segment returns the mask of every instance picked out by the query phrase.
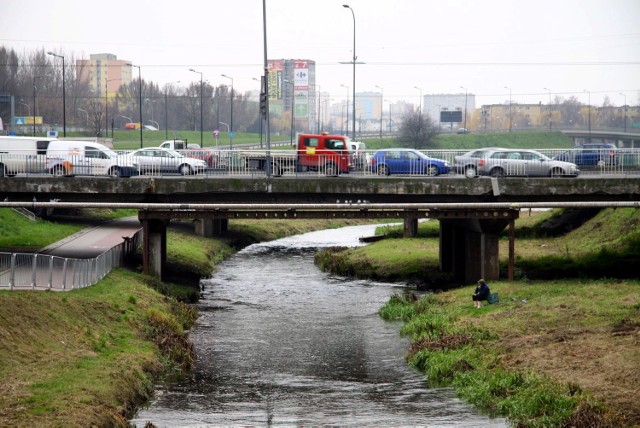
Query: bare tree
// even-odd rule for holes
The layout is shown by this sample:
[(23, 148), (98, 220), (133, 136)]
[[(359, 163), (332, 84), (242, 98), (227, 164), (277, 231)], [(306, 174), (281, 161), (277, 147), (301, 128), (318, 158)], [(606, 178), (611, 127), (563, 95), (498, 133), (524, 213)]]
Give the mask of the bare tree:
[(430, 146), (433, 138), (439, 134), (439, 128), (430, 117), (430, 116), (417, 111), (404, 114), (400, 128), (400, 139), (417, 149), (424, 149)]

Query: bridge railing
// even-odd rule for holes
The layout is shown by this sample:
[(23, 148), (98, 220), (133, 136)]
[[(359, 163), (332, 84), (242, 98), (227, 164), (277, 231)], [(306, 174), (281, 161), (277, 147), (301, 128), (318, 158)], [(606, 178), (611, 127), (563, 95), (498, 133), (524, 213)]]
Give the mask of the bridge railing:
[[(212, 157), (203, 164), (202, 159), (188, 158), (189, 168), (180, 168), (181, 162), (162, 158), (155, 160), (155, 164), (142, 168), (142, 162), (140, 157), (132, 155), (132, 151), (118, 151), (119, 160), (126, 164), (137, 165), (140, 173), (149, 176), (172, 176), (186, 174), (202, 177), (211, 176), (265, 176), (267, 168), (266, 149), (233, 149), (225, 148), (212, 151)], [(581, 175), (626, 174), (640, 174), (640, 149), (619, 149), (611, 156), (605, 151), (597, 153), (588, 153), (575, 149), (541, 149), (537, 151), (551, 158), (576, 163)], [(44, 155), (31, 155), (15, 151), (15, 153), (0, 153), (0, 178), (15, 175), (44, 176), (66, 174), (71, 171), (71, 175), (102, 176), (109, 173), (109, 169), (99, 165), (100, 159), (84, 159), (88, 163), (95, 162), (96, 166), (70, 167), (68, 171), (55, 171), (49, 167), (50, 163)], [(286, 149), (282, 150), (274, 149), (269, 152), (270, 172), (276, 176), (317, 175), (343, 175), (347, 172), (341, 165), (341, 156), (317, 156), (314, 161), (302, 161), (296, 150)], [(351, 155), (350, 160), (349, 177), (380, 175), (370, 160), (375, 156), (376, 150), (366, 150)], [(456, 169), (456, 157), (465, 154), (469, 150), (446, 150), (421, 150), (428, 157), (446, 161), (451, 169), (449, 175), (454, 175), (460, 172)], [(420, 176), (428, 174), (422, 163), (416, 163), (401, 175)], [(516, 175), (528, 175), (526, 171), (521, 171)], [(337, 166), (336, 172), (331, 165)]]
[(14, 253), (0, 252), (0, 290), (48, 290), (67, 291), (94, 285), (115, 267), (122, 266), (125, 255), (134, 251), (139, 245), (141, 241), (141, 231), (137, 231), (130, 240), (126, 240), (94, 258), (88, 259), (66, 258), (44, 254), (32, 253)]

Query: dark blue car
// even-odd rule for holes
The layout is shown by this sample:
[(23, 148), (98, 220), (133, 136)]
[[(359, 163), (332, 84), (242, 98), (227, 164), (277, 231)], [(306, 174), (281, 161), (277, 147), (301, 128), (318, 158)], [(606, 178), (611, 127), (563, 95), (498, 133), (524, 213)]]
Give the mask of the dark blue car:
[(618, 164), (619, 157), (617, 148), (614, 144), (600, 143), (586, 143), (575, 146), (573, 149), (560, 153), (552, 159), (569, 162), (572, 162), (580, 166), (614, 166)]
[(429, 157), (417, 150), (409, 149), (384, 149), (376, 152), (371, 159), (370, 163), (371, 171), (379, 175), (405, 174), (435, 176), (449, 173), (449, 163), (443, 160)]

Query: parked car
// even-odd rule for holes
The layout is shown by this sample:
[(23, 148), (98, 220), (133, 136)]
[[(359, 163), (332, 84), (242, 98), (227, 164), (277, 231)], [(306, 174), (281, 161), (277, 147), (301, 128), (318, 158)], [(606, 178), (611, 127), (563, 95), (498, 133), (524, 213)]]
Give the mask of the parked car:
[(454, 156), (454, 170), (459, 174), (463, 174), (471, 178), (477, 176), (478, 166), (478, 162), (485, 157), (485, 154), (489, 151), (498, 149), (494, 147), (482, 148), (472, 150), (462, 155)]
[(49, 143), (46, 151), (47, 169), (52, 175), (60, 176), (87, 175), (107, 175), (115, 177), (129, 177), (138, 175), (138, 170), (134, 160), (128, 156), (116, 153), (111, 149), (99, 143), (85, 141), (63, 140), (54, 140)]
[[(539, 152), (533, 150), (517, 149), (498, 149), (490, 149), (480, 154), (476, 154), (479, 158), (473, 158), (466, 155), (456, 157), (456, 164), (459, 164), (467, 177), (487, 175), (494, 177), (513, 176), (540, 176), (544, 177), (575, 176), (579, 176), (579, 170), (576, 164), (552, 159)], [(467, 159), (474, 159), (474, 162), (468, 162)]]
[(574, 163), (581, 166), (613, 166), (619, 164), (619, 155), (617, 147), (613, 144), (601, 143), (587, 143), (583, 144), (580, 144), (571, 149), (554, 156), (553, 159), (570, 162)]
[(396, 148), (398, 149), (385, 149), (376, 151), (370, 161), (370, 167), (372, 172), (379, 175), (402, 174), (412, 174), (434, 176), (449, 173), (449, 163), (444, 160), (429, 157), (418, 150)]
[(207, 167), (205, 161), (198, 159), (186, 157), (174, 150), (158, 148), (142, 148), (131, 153), (131, 155), (138, 166), (140, 173), (160, 174), (161, 173), (178, 173), (184, 175), (196, 174), (205, 171)]

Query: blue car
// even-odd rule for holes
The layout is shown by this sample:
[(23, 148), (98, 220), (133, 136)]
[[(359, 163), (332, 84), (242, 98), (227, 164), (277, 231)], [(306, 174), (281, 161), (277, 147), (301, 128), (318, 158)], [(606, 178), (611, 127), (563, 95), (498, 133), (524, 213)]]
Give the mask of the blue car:
[(376, 152), (371, 159), (370, 163), (371, 171), (379, 175), (402, 174), (420, 175), (435, 176), (449, 173), (449, 163), (440, 159), (430, 158), (420, 151), (412, 149), (384, 149)]
[(619, 156), (617, 147), (613, 144), (601, 143), (587, 143), (583, 144), (580, 144), (569, 150), (556, 155), (553, 159), (568, 162), (572, 162), (580, 166), (614, 166), (619, 164)]

